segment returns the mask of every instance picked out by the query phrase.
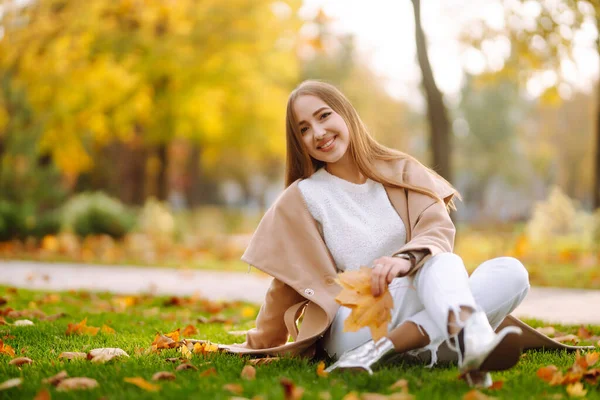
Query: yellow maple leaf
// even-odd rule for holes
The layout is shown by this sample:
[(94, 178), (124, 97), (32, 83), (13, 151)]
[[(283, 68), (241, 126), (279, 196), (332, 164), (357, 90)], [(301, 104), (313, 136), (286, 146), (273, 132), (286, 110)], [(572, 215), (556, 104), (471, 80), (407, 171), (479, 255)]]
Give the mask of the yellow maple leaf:
[(340, 304), (351, 309), (351, 313), (345, 321), (344, 326), (344, 331), (356, 331), (364, 327), (369, 327), (373, 340), (376, 341), (383, 337), (387, 334), (387, 329), (388, 325), (391, 321), (391, 310), (393, 307), (393, 300), (387, 287), (380, 296), (376, 297), (372, 295), (371, 288), (371, 269), (363, 266), (359, 270), (344, 272), (338, 276), (338, 283), (342, 286), (342, 290), (335, 300)]
[(180, 351), (183, 357), (186, 357), (187, 359), (191, 359), (193, 355), (188, 348), (187, 345), (183, 345), (180, 347)]
[(78, 334), (79, 335), (86, 334), (95, 336), (101, 328), (91, 326), (87, 326), (87, 317), (80, 322), (76, 324), (68, 324), (68, 327), (66, 331), (66, 335)]
[(104, 324), (101, 329), (101, 333), (102, 332), (106, 334), (114, 334), (116, 333), (114, 329), (105, 324)]
[(124, 381), (135, 385), (147, 391), (158, 391), (160, 390), (160, 386), (152, 384), (144, 379), (140, 377), (135, 377), (131, 378), (125, 377)]
[(577, 382), (572, 384), (567, 385), (567, 386), (566, 390), (570, 397), (583, 397), (587, 394), (587, 390), (584, 390), (583, 385), (581, 382)]
[(176, 342), (180, 341), (180, 328), (178, 328), (178, 329), (169, 333), (165, 334), (165, 336), (170, 338), (174, 340)]

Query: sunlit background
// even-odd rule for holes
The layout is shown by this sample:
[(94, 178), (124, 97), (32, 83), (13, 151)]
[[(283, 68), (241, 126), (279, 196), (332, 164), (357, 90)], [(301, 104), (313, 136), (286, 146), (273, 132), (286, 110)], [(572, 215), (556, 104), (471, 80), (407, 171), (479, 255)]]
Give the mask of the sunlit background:
[[(285, 107), (288, 94), (303, 79), (323, 79), (336, 85), (350, 98), (374, 136), (384, 144), (410, 153), (445, 176), (464, 194), (455, 216), (458, 227), (457, 251), (471, 269), (487, 258), (503, 255), (518, 256), (529, 269), (532, 284), (600, 288), (600, 210), (600, 143), (599, 34), (600, 6), (595, 0), (426, 0), (286, 0), (86, 0), (2, 1), (0, 9), (0, 254), (2, 258), (118, 264), (161, 265), (182, 268), (245, 269), (239, 258), (263, 213), (283, 189), (285, 146)], [(415, 4), (426, 39), (426, 61), (417, 59)], [(425, 86), (443, 98), (444, 109), (432, 109)], [(437, 132), (430, 122), (446, 115), (448, 128)]]

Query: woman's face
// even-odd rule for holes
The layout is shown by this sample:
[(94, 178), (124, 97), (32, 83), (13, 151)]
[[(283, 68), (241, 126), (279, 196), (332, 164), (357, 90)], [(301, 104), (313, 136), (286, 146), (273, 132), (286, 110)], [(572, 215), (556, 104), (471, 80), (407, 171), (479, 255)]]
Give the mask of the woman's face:
[(293, 109), (295, 114), (302, 140), (308, 152), (313, 158), (326, 163), (336, 163), (346, 154), (349, 144), (350, 137), (348, 128), (342, 117), (331, 109), (325, 102), (318, 97), (310, 95), (302, 95), (294, 100)]

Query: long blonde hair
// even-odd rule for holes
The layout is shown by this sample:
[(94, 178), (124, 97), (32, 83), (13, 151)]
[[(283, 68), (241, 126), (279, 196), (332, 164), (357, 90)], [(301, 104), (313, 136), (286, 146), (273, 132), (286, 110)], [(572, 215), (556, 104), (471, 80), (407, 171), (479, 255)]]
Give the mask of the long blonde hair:
[[(293, 108), (294, 102), (299, 96), (306, 95), (316, 96), (322, 100), (334, 111), (342, 117), (348, 127), (350, 138), (350, 142), (347, 150), (351, 158), (356, 164), (363, 175), (386, 186), (404, 188), (421, 193), (443, 202), (436, 193), (426, 188), (412, 185), (405, 182), (392, 180), (378, 172), (373, 161), (410, 160), (423, 165), (412, 156), (397, 150), (389, 148), (378, 143), (370, 134), (354, 108), (347, 98), (333, 85), (319, 81), (309, 80), (303, 82), (290, 94), (287, 105), (286, 122), (286, 140), (287, 148), (285, 176), (285, 182), (286, 188), (298, 179), (305, 179), (309, 177), (320, 168), (324, 167), (325, 163), (311, 157), (302, 142), (301, 135)], [(447, 181), (432, 170), (424, 166), (434, 175), (438, 177), (451, 186)], [(454, 201), (452, 200), (447, 204), (448, 208), (455, 209)], [(460, 195), (456, 192), (456, 196), (460, 199)]]

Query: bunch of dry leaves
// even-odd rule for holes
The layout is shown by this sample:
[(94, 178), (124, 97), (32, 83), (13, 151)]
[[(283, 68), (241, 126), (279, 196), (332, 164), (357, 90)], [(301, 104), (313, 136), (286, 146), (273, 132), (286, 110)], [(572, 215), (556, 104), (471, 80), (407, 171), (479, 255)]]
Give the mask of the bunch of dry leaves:
[(552, 386), (559, 385), (565, 385), (567, 393), (573, 397), (584, 397), (588, 391), (584, 389), (583, 381), (584, 382), (594, 387), (598, 384), (600, 377), (600, 368), (591, 368), (598, 363), (600, 357), (600, 353), (596, 352), (590, 352), (584, 355), (577, 352), (574, 364), (564, 373), (555, 366), (551, 365), (538, 369), (537, 376), (547, 382)]

